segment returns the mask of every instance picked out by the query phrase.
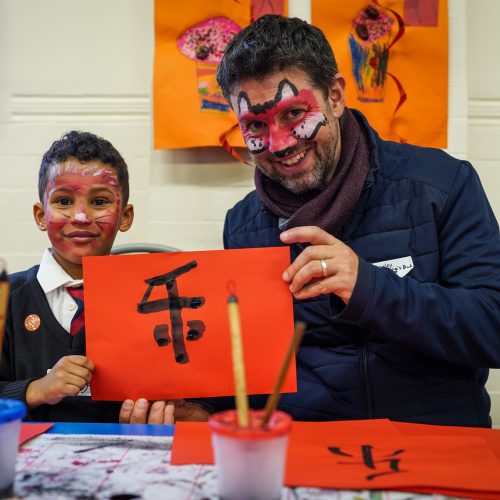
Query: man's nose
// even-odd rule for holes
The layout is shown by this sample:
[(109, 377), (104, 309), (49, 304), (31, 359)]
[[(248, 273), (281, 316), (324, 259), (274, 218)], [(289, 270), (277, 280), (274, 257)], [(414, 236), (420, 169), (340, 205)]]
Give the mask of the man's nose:
[(293, 149), (293, 148), (298, 142), (296, 138), (292, 134), (291, 130), (275, 126), (271, 126), (269, 133), (269, 151), (279, 156), (285, 156), (289, 150)]

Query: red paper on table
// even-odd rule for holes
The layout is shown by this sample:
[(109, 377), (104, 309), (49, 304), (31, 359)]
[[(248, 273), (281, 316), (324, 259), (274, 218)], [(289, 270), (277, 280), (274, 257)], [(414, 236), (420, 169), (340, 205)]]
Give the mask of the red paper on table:
[(19, 445), (23, 444), (29, 440), (45, 432), (53, 426), (53, 423), (22, 423), (21, 425), (19, 437)]
[[(213, 464), (214, 460), (210, 437), (210, 432), (207, 423), (191, 422), (176, 422), (171, 455), (171, 464), (177, 465), (194, 464)], [(374, 432), (388, 434), (400, 434), (393, 423), (386, 419), (374, 419), (372, 420), (364, 420), (329, 422), (293, 422), (290, 440), (295, 440), (297, 435), (301, 440), (301, 433), (296, 429), (314, 427), (315, 432), (329, 434), (339, 434), (345, 436), (351, 436), (360, 433), (367, 433)]]
[(402, 433), (409, 435), (452, 435), (475, 436), (480, 437), (485, 439), (500, 461), (500, 430), (487, 428), (471, 427), (445, 426), (421, 424), (416, 424), (404, 422), (397, 422), (395, 421), (391, 423)]
[[(92, 399), (120, 400), (143, 397), (152, 400), (235, 395), (227, 302), (230, 291), (236, 295), (239, 305), (248, 394), (271, 393), (293, 333), (293, 309), (292, 296), (281, 276), (290, 263), (289, 247), (87, 257), (83, 258), (87, 356), (96, 364), (91, 386)], [(296, 392), (296, 374), (294, 360), (284, 383), (283, 392)]]
[(375, 433), (344, 436), (339, 433), (326, 433), (312, 426), (294, 430), (294, 439), (290, 440), (288, 459), (284, 483), (289, 486), (309, 486), (342, 489), (383, 489), (421, 491), (459, 495), (471, 495), (475, 493), (500, 494), (500, 462), (484, 439), (472, 436), (404, 435), (394, 435)]
[[(341, 489), (377, 489), (409, 491), (471, 497), (492, 500), (500, 497), (500, 480), (495, 472), (499, 470), (500, 462), (486, 442), (496, 441), (496, 431), (485, 429), (475, 429), (400, 423), (381, 419), (371, 420), (328, 422), (293, 422), (289, 443), (285, 480), (286, 486), (304, 486)], [(174, 465), (214, 463), (208, 423), (180, 422), (176, 424), (170, 462)]]

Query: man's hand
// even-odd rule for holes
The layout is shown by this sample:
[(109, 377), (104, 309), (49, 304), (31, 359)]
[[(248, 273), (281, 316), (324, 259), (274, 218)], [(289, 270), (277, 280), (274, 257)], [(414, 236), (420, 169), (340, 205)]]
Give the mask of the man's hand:
[(120, 410), (119, 419), (119, 423), (150, 424), (173, 424), (177, 421), (207, 421), (210, 414), (198, 404), (182, 400), (170, 401), (156, 401), (151, 404), (145, 399), (142, 398), (135, 401), (129, 399), (124, 401)]
[(26, 393), (26, 401), (30, 410), (42, 404), (49, 404), (53, 405), (59, 403), (65, 396), (75, 396), (89, 384), (91, 380), (94, 367), (92, 361), (85, 356), (76, 355), (62, 357), (53, 367), (46, 376), (32, 382), (28, 385)]
[(295, 227), (280, 234), (280, 238), (282, 242), (287, 244), (308, 242), (312, 245), (307, 247), (283, 273), (283, 279), (290, 284), (289, 289), (297, 299), (307, 299), (323, 294), (328, 294), (332, 293), (338, 296), (347, 304), (351, 297), (358, 275), (359, 259), (352, 249), (333, 236), (316, 226)]

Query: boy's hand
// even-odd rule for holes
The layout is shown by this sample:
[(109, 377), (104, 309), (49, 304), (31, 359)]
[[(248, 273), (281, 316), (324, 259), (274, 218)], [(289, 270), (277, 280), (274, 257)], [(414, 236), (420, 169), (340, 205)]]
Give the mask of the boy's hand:
[(47, 375), (30, 383), (27, 388), (26, 395), (26, 402), (29, 408), (32, 409), (42, 404), (58, 404), (65, 396), (75, 396), (89, 384), (91, 380), (94, 367), (92, 361), (85, 356), (76, 355), (62, 357), (54, 366)]
[(119, 416), (119, 423), (150, 424), (173, 424), (177, 421), (207, 421), (210, 414), (199, 405), (195, 403), (182, 400), (170, 401), (156, 401), (151, 404), (145, 399), (142, 398), (134, 402), (133, 400), (125, 400), (122, 405)]

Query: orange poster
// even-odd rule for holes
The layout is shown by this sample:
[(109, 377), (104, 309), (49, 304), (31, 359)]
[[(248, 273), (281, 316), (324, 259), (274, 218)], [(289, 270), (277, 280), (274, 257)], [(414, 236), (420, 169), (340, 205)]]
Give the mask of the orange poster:
[[(92, 399), (119, 400), (143, 397), (151, 400), (234, 395), (234, 385), (227, 301), (231, 293), (238, 299), (243, 341), (243, 350), (248, 393), (271, 393), (293, 332), (293, 311), (292, 296), (280, 275), (290, 263), (289, 247), (272, 248), (85, 257), (83, 262), (85, 289), (85, 315), (87, 355), (96, 366), (91, 385)], [(296, 392), (296, 376), (294, 363), (286, 379), (283, 392)]]
[(324, 32), (332, 46), (340, 72), (347, 78), (347, 105), (363, 112), (371, 124), (383, 139), (407, 142), (422, 146), (445, 148), (447, 144), (448, 96), (448, 17), (447, 0), (322, 0), (311, 0), (312, 10), (312, 23)]
[(155, 7), (154, 105), (154, 148), (180, 148), (206, 146), (221, 146), (220, 136), (233, 129), (227, 138), (231, 146), (245, 146), (235, 117), (221, 93), (215, 78), (216, 68), (228, 43), (239, 30), (250, 23), (251, 9), (250, 0), (219, 0), (212, 2), (197, 0), (189, 0), (189, 9), (181, 2), (175, 2), (168, 0), (155, 0)]

